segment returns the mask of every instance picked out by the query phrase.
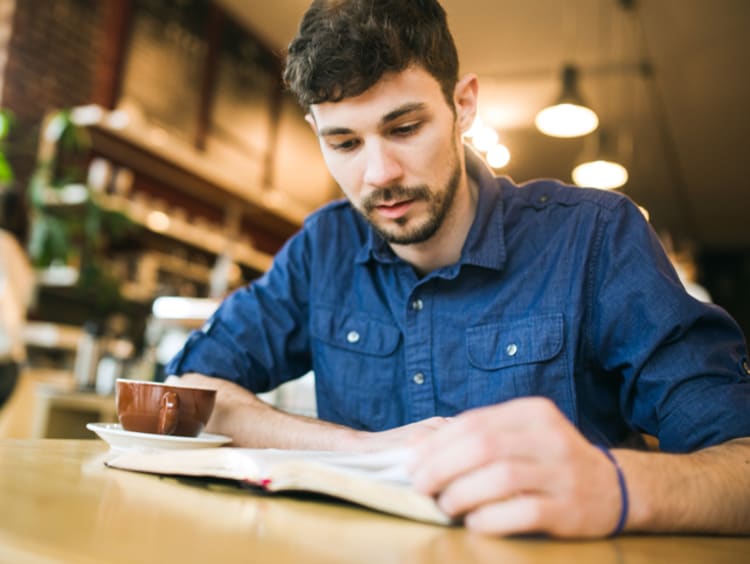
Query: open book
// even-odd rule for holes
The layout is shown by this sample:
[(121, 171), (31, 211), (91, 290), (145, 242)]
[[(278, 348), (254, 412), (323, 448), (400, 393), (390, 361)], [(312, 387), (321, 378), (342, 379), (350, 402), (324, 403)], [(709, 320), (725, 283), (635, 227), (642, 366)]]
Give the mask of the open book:
[(108, 466), (122, 469), (160, 474), (219, 478), (240, 481), (271, 491), (304, 491), (328, 495), (388, 513), (430, 523), (450, 524), (452, 519), (439, 509), (433, 498), (422, 494), (412, 488), (404, 467), (407, 451), (395, 450), (372, 453), (349, 453), (330, 451), (311, 451), (221, 447), (186, 450), (116, 451), (105, 461)]

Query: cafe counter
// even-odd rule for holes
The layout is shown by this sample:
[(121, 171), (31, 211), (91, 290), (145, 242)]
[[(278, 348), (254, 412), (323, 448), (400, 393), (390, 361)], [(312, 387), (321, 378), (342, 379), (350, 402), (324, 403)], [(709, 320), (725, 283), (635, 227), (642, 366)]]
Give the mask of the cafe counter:
[(140, 474), (104, 467), (108, 446), (100, 440), (0, 439), (0, 562), (178, 562), (369, 563), (373, 564), (459, 562), (636, 564), (645, 562), (718, 563), (750, 562), (750, 538), (731, 537), (626, 535), (615, 539), (590, 542), (563, 542), (542, 538), (497, 539), (470, 533), (459, 527), (445, 527), (416, 523), (321, 497), (273, 496), (229, 485)]

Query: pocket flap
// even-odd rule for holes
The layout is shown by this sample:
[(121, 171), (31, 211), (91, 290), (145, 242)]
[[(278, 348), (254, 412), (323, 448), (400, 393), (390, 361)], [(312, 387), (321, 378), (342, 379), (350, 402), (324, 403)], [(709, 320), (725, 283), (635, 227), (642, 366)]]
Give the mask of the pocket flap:
[(467, 352), (470, 363), (479, 369), (492, 370), (516, 365), (546, 361), (557, 355), (562, 350), (564, 321), (562, 313), (540, 315), (512, 321), (475, 326), (467, 329)]
[(386, 357), (394, 352), (400, 339), (400, 332), (397, 327), (374, 319), (364, 313), (353, 311), (335, 311), (331, 309), (318, 307), (313, 314), (311, 324), (311, 334), (316, 338), (333, 346), (354, 352)]

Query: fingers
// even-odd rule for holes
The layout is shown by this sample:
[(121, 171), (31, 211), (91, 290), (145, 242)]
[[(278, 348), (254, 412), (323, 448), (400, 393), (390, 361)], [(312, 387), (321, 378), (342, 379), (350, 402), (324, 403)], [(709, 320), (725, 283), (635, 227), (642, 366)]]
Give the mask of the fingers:
[(435, 432), (427, 436), (415, 446), (415, 457), (410, 465), (413, 482), (417, 489), (431, 495), (442, 490), (459, 477), (477, 468), (503, 460), (526, 461), (558, 458), (566, 443), (561, 436), (570, 425), (549, 401), (528, 398), (465, 413)]
[[(441, 445), (428, 454), (418, 450), (411, 465), (413, 484), (418, 490), (431, 495), (443, 490), (453, 481), (474, 470), (502, 460), (529, 461), (538, 458), (544, 446), (538, 433), (519, 430), (511, 433), (495, 433), (482, 430), (472, 430), (453, 440), (447, 438)], [(441, 432), (435, 432), (436, 437)]]
[(359, 432), (359, 439), (355, 445), (349, 448), (359, 451), (375, 451), (408, 448), (411, 454), (415, 444), (420, 444), (423, 439), (446, 425), (452, 419), (444, 417), (436, 416), (431, 418), (383, 431), (373, 432)]
[(592, 518), (588, 511), (574, 502), (566, 503), (552, 496), (542, 495), (521, 495), (501, 501), (485, 504), (467, 514), (464, 519), (464, 526), (479, 533), (503, 536), (534, 533), (543, 533), (560, 538), (601, 538), (611, 531), (611, 526), (597, 517)]
[(464, 523), (467, 528), (480, 533), (505, 536), (519, 534), (550, 532), (550, 517), (555, 513), (552, 502), (544, 497), (520, 495), (506, 500), (484, 505), (465, 516)]
[(533, 462), (514, 461), (495, 463), (473, 471), (453, 481), (438, 497), (438, 504), (445, 512), (453, 517), (463, 516), (467, 527), (482, 533), (505, 535), (543, 532), (558, 537), (599, 537), (611, 531), (618, 513), (617, 499), (613, 500), (606, 494), (613, 489), (601, 489), (596, 486), (594, 477), (581, 482), (582, 490), (570, 490), (570, 476), (566, 470)]
[(415, 489), (436, 497), (442, 509), (452, 516), (464, 516), (467, 527), (482, 532), (503, 535), (540, 532), (566, 537), (602, 536), (612, 528), (617, 517), (619, 498), (616, 477), (611, 464), (601, 452), (590, 444), (564, 415), (548, 400), (526, 398), (465, 413), (422, 438), (414, 448), (415, 455), (409, 467)]
[(463, 440), (467, 437), (480, 433), (493, 432), (498, 433), (516, 431), (520, 429), (558, 427), (561, 421), (566, 421), (555, 405), (546, 398), (523, 398), (465, 412), (449, 421), (449, 425), (443, 426), (440, 432), (428, 437), (415, 447), (420, 456), (429, 457), (431, 453), (439, 451), (444, 445)]
[(409, 433), (408, 442), (410, 446), (417, 445), (421, 441), (432, 434), (439, 429), (443, 428), (452, 419), (444, 417), (436, 416), (407, 426), (409, 429)]
[(438, 504), (448, 515), (455, 516), (470, 513), (483, 506), (505, 501), (523, 494), (546, 495), (546, 490), (554, 481), (554, 475), (550, 475), (549, 468), (523, 461), (511, 462), (497, 462), (484, 466), (460, 476), (448, 485), (438, 498)]
[(452, 418), (439, 416), (435, 416), (430, 418), (420, 421), (412, 425), (423, 430), (436, 430), (444, 427), (448, 423), (453, 420)]

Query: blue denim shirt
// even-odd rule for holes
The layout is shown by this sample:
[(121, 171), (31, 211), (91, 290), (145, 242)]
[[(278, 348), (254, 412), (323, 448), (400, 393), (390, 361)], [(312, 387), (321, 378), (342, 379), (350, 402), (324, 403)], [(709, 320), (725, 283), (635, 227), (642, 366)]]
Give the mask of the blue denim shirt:
[(467, 409), (536, 394), (551, 398), (589, 440), (609, 445), (624, 443), (634, 431), (656, 435), (665, 451), (686, 451), (750, 434), (750, 381), (744, 337), (734, 321), (720, 308), (695, 301), (684, 291), (655, 234), (632, 201), (615, 193), (570, 187), (548, 179), (517, 186), (506, 178), (496, 178), (471, 156), (466, 167), (479, 186), (477, 214), (458, 262), (422, 277), (396, 255), (347, 201), (335, 202), (314, 213), (275, 258), (273, 266), (262, 278), (230, 295), (202, 329), (191, 334), (183, 350), (166, 366), (169, 374), (196, 372), (231, 380), (255, 392), (265, 392), (312, 369), (316, 376), (316, 398), (320, 418), (359, 429), (382, 430), (437, 415), (452, 416)]

